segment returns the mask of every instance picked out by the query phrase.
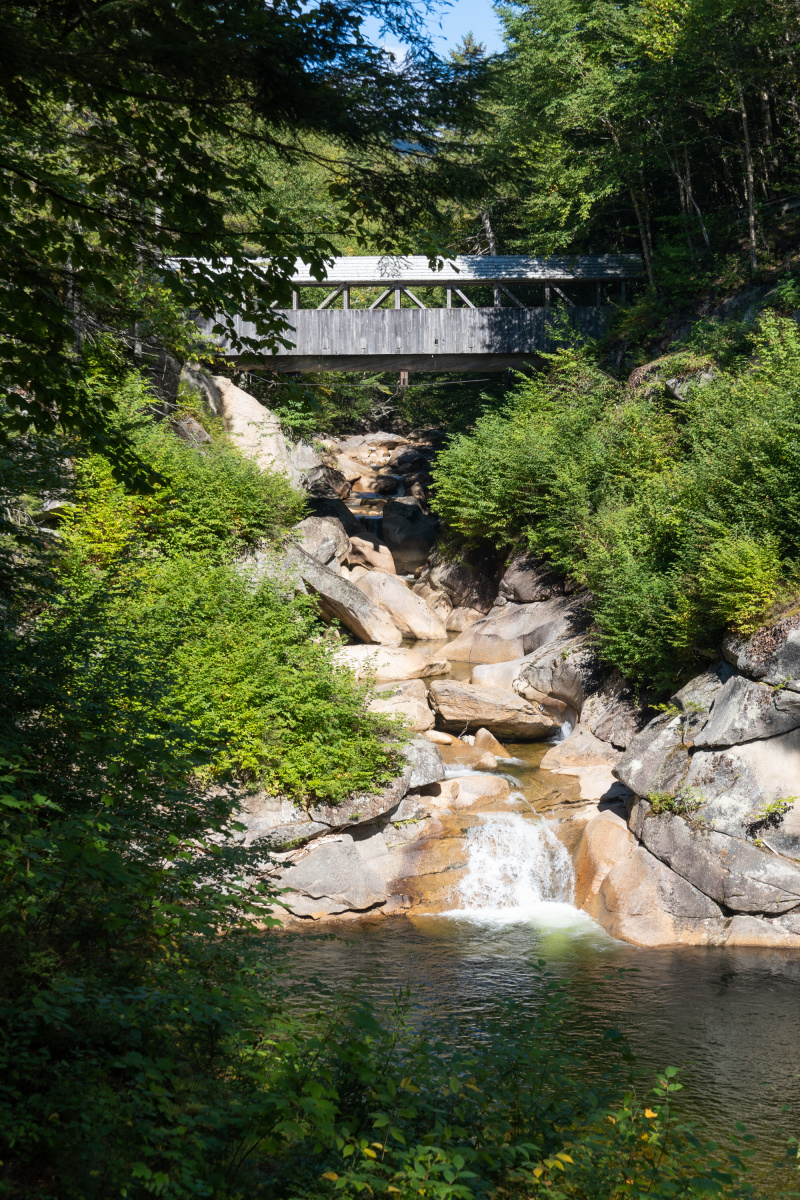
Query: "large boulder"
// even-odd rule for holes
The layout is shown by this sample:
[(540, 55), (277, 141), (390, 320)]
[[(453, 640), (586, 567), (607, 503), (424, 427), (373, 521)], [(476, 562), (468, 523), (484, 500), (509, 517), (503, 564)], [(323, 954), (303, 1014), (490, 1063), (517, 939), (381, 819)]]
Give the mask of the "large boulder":
[(784, 618), (767, 628), (760, 630), (749, 639), (727, 638), (723, 645), (725, 659), (742, 673), (771, 686), (780, 686), (796, 692), (800, 690), (800, 613)]
[(341, 563), (346, 559), (350, 548), (350, 541), (340, 521), (336, 518), (310, 516), (293, 527), (300, 546), (306, 554), (326, 566), (333, 562)]
[(389, 432), (378, 431), (364, 436), (360, 441), (360, 445), (375, 448), (389, 449), (393, 450), (400, 446), (404, 446), (408, 445), (407, 439), (400, 435)]
[(486, 617), (472, 625), (446, 647), (447, 657), (454, 661), (485, 663), (498, 663), (518, 659), (553, 641), (570, 636), (584, 621), (584, 608), (580, 601), (563, 597), (548, 601), (523, 605), (509, 604), (494, 610)]
[(726, 747), (779, 735), (800, 727), (800, 695), (796, 692), (750, 681), (742, 676), (734, 676), (728, 680), (716, 696), (708, 721), (694, 737), (694, 747)]
[(637, 704), (633, 689), (616, 670), (603, 683), (601, 689), (588, 697), (581, 710), (581, 723), (599, 739), (610, 743), (618, 749), (625, 749), (642, 728), (644, 723), (644, 714)]
[(528, 603), (545, 601), (564, 594), (565, 588), (564, 580), (541, 560), (526, 552), (522, 552), (515, 555), (509, 563), (499, 583), (498, 595), (508, 601), (519, 603)]
[(369, 706), (371, 711), (387, 715), (403, 717), (412, 731), (421, 732), (432, 729), (434, 725), (434, 715), (428, 704), (427, 697), (427, 690), (421, 678), (378, 685), (375, 690), (375, 695)]
[(309, 592), (317, 598), (322, 618), (328, 621), (338, 620), (360, 640), (385, 646), (398, 646), (402, 640), (401, 633), (386, 613), (358, 588), (297, 548), (289, 551), (287, 557), (296, 568), (299, 575)]
[(319, 497), (345, 500), (350, 493), (351, 487), (343, 474), (334, 468), (323, 464), (314, 467), (303, 475), (303, 485), (310, 494)]
[(320, 917), (351, 911), (362, 912), (384, 903), (386, 899), (386, 887), (384, 879), (359, 852), (352, 835), (344, 833), (335, 838), (312, 844), (298, 854), (295, 861), (280, 874), (280, 886), (290, 892), (282, 898), (294, 915), (302, 917)]
[(772, 850), (793, 858), (800, 857), (800, 728), (781, 735), (720, 750), (694, 750), (683, 788), (698, 804), (698, 815), (708, 828), (736, 837), (759, 837)]
[(553, 642), (549, 642), (528, 656), (513, 683), (514, 690), (522, 696), (535, 699), (542, 694), (560, 699), (577, 713), (581, 712), (585, 699), (600, 688), (602, 677), (600, 665), (585, 636), (559, 638)]
[(558, 729), (558, 724), (537, 704), (529, 702), (507, 691), (477, 686), (453, 680), (434, 680), (430, 687), (430, 702), (439, 718), (438, 724), (446, 730), (459, 733), (467, 727), (484, 727), (499, 738), (514, 741), (536, 741), (549, 736)]
[(395, 561), (387, 545), (376, 536), (368, 533), (365, 528), (362, 536), (353, 534), (350, 538), (350, 548), (345, 561), (349, 567), (363, 566), (370, 570), (375, 570), (391, 575), (396, 573)]
[(439, 523), (437, 519), (424, 511), (416, 497), (405, 496), (392, 499), (385, 504), (383, 516), (383, 538), (391, 551), (398, 574), (412, 574), (427, 562), (428, 556), (438, 534)]
[[(443, 597), (447, 597), (447, 603), (451, 606), (447, 614), (445, 623), (447, 632), (462, 633), (482, 618), (483, 614), (475, 608), (461, 607), (452, 608), (452, 602), (446, 593), (437, 593)], [(431, 605), (436, 612), (436, 601)]]
[(694, 826), (680, 815), (665, 814), (660, 816), (646, 815), (640, 822), (640, 838), (649, 851), (704, 894), (733, 912), (779, 914), (800, 906), (800, 869), (789, 861), (759, 848), (742, 839), (729, 836), (701, 826)]
[(368, 597), (387, 611), (393, 622), (406, 636), (419, 640), (439, 640), (447, 638), (445, 627), (429, 606), (415, 594), (395, 575), (374, 570), (362, 575), (355, 584)]
[(282, 472), (295, 484), (299, 483), (299, 472), (294, 468), (278, 417), (252, 396), (236, 386), (224, 376), (210, 377), (215, 391), (208, 390), (208, 402), (214, 406), (215, 414), (222, 418), (224, 428), (233, 443), (238, 446), (244, 456), (255, 461), (261, 469)]
[(477, 610), (481, 614), (489, 613), (495, 599), (499, 574), (499, 562), (496, 552), (486, 549), (469, 551), (464, 549), (457, 553), (437, 547), (431, 553), (428, 566), (421, 575), (415, 590), (425, 588), (446, 593), (455, 609)]
[(618, 799), (629, 796), (629, 792), (613, 777), (612, 770), (620, 754), (612, 745), (599, 739), (584, 725), (578, 724), (568, 737), (552, 746), (547, 750), (540, 763), (541, 769), (561, 775), (572, 776), (578, 779), (581, 799), (594, 801)]
[(322, 465), (322, 459), (313, 446), (306, 442), (301, 440), (290, 447), (289, 452), (290, 458), (295, 470), (302, 474)]
[(378, 682), (391, 682), (445, 675), (450, 671), (450, 662), (438, 655), (429, 655), (413, 649), (369, 646), (347, 646), (336, 651), (336, 660), (354, 672), (361, 679), (372, 677)]

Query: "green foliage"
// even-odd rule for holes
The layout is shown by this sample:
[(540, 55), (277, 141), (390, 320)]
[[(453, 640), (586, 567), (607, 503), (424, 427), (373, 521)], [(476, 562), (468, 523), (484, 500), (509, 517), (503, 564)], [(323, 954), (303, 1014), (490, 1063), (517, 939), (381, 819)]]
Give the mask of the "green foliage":
[(758, 627), (765, 613), (775, 600), (782, 569), (777, 542), (770, 535), (758, 540), (751, 536), (730, 531), (709, 547), (698, 572), (697, 581), (699, 595), (714, 618), (738, 634), (749, 635)]
[[(647, 376), (641, 389), (627, 389), (599, 371), (586, 352), (563, 350), (553, 357), (549, 368), (518, 387), (504, 411), (485, 413), (470, 436), (455, 437), (437, 461), (434, 505), (447, 524), (469, 541), (489, 538), (508, 547), (524, 535), (531, 548), (595, 594), (596, 642), (604, 658), (634, 679), (668, 688), (725, 630), (752, 631), (763, 618), (800, 561), (800, 478), (797, 449), (800, 426), (800, 334), (795, 323), (765, 310), (750, 342), (753, 360), (734, 354), (701, 389), (684, 383), (679, 401)], [(670, 358), (662, 372), (709, 365), (689, 352)]]
[(668, 814), (682, 816), (688, 815), (697, 810), (704, 802), (704, 797), (697, 789), (690, 787), (681, 787), (676, 793), (662, 792), (654, 792), (646, 794), (645, 799), (649, 802), (653, 815)]

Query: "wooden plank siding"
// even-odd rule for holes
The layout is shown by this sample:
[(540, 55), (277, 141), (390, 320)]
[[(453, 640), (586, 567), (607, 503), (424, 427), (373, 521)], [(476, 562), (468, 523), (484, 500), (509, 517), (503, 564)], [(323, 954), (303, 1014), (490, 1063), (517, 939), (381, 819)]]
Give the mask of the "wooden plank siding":
[[(476, 368), (500, 370), (522, 364), (539, 350), (550, 350), (557, 344), (553, 309), (543, 308), (500, 308), (338, 310), (334, 309), (280, 310), (291, 328), (284, 336), (295, 344), (268, 357), (279, 371), (350, 370), (354, 369), (461, 370)], [(569, 320), (584, 336), (597, 337), (602, 333), (612, 308), (575, 306), (569, 310)], [(254, 325), (235, 320), (238, 335), (256, 337)], [(235, 353), (226, 346), (227, 355), (243, 361), (251, 356)], [(252, 365), (269, 366), (270, 360)], [(454, 365), (456, 360), (466, 362), (465, 366)]]

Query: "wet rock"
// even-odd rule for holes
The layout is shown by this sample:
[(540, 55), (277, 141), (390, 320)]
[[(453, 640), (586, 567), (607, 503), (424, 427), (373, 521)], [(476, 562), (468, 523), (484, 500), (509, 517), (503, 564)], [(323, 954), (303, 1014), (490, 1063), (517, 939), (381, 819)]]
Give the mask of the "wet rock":
[(433, 730), (434, 716), (427, 702), (427, 690), (420, 679), (380, 684), (376, 689), (376, 695), (369, 705), (370, 711), (383, 714), (404, 717), (408, 723), (409, 728), (416, 732)]
[(430, 687), (430, 702), (445, 729), (454, 732), (463, 732), (466, 726), (485, 727), (497, 737), (515, 741), (539, 740), (550, 735), (558, 726), (540, 707), (509, 692), (462, 683), (454, 680), (435, 680)]
[(355, 585), (376, 604), (386, 610), (392, 621), (406, 636), (419, 640), (443, 640), (446, 636), (445, 627), (426, 602), (416, 595), (395, 575), (373, 570), (360, 577)]
[(545, 601), (565, 594), (564, 580), (537, 558), (524, 551), (515, 555), (507, 567), (499, 583), (498, 594), (507, 600), (518, 603), (528, 603)]
[(786, 690), (778, 690), (767, 685), (753, 682), (741, 676), (731, 677), (716, 695), (709, 719), (693, 740), (696, 747), (726, 747), (778, 735), (800, 727), (800, 694)]
[(746, 640), (728, 636), (723, 644), (723, 652), (726, 659), (742, 673), (771, 686), (781, 686), (796, 692), (800, 691), (800, 613), (784, 618)]
[(454, 661), (493, 663), (511, 661), (527, 655), (538, 648), (574, 632), (575, 626), (583, 621), (583, 603), (567, 598), (561, 597), (549, 601), (522, 605), (508, 604), (474, 624), (445, 648), (446, 656)]
[(674, 815), (649, 816), (642, 821), (641, 840), (650, 852), (711, 899), (735, 912), (779, 914), (800, 905), (800, 870), (788, 861), (744, 841), (712, 830), (692, 828), (683, 817)]
[(322, 464), (303, 474), (303, 485), (310, 494), (322, 498), (345, 499), (350, 493), (351, 487), (341, 472), (327, 465)]
[(450, 671), (449, 661), (437, 655), (428, 655), (421, 651), (411, 649), (370, 646), (350, 646), (339, 649), (336, 653), (337, 661), (352, 670), (358, 678), (374, 677), (377, 682), (389, 682), (445, 675)]
[(305, 519), (293, 527), (300, 546), (305, 553), (323, 565), (327, 565), (334, 561), (341, 562), (346, 558), (350, 549), (350, 541), (340, 521), (335, 518), (311, 516)]
[(585, 726), (579, 723), (566, 739), (549, 748), (541, 762), (542, 769), (558, 774), (576, 777), (579, 782), (581, 800), (619, 800), (627, 797), (630, 791), (615, 779), (612, 770), (621, 753), (607, 742), (601, 741)]
[(425, 512), (415, 497), (407, 496), (392, 499), (385, 505), (383, 517), (383, 537), (392, 554), (397, 572), (401, 574), (411, 574), (426, 563), (438, 533), (439, 524), (436, 518)]
[(386, 613), (351, 582), (337, 575), (299, 549), (291, 549), (286, 558), (294, 565), (307, 588), (317, 599), (322, 617), (327, 621), (338, 620), (357, 637), (366, 642), (389, 646), (398, 646), (402, 640), (400, 632)]

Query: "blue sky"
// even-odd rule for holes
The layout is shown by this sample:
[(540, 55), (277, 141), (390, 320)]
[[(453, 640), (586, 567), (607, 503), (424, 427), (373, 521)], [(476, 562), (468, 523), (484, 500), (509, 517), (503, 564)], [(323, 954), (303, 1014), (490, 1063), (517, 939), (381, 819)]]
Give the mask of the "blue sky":
[[(500, 23), (493, 9), (492, 0), (456, 0), (452, 5), (439, 8), (438, 12), (430, 16), (428, 22), (435, 48), (442, 54), (456, 45), (466, 33), (471, 31), (478, 40), (484, 43), (489, 52), (501, 51), (503, 47), (500, 31)], [(379, 35), (377, 21), (365, 22), (365, 31), (377, 40)], [(399, 49), (388, 38), (385, 43), (389, 49)]]

